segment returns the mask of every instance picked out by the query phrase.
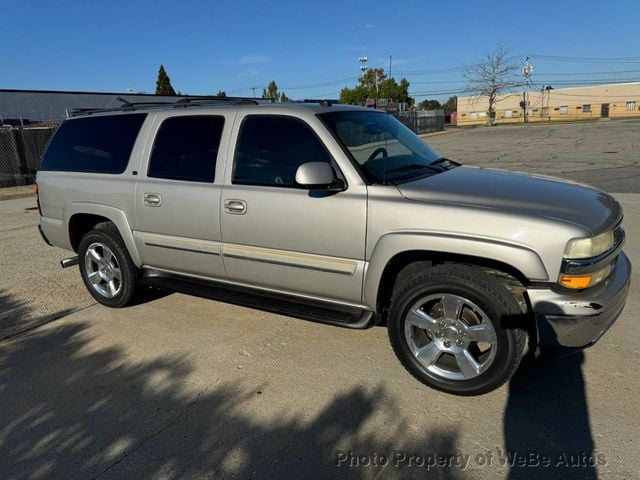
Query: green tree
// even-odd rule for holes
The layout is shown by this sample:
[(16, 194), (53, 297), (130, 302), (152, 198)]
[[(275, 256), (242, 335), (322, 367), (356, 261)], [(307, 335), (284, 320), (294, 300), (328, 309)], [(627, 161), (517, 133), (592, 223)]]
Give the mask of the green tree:
[(275, 101), (282, 102), (289, 101), (290, 99), (284, 92), (280, 92), (279, 93), (277, 83), (273, 80), (268, 84), (267, 88), (263, 88), (262, 95), (262, 99), (270, 99)]
[(397, 103), (405, 102), (410, 106), (415, 102), (409, 95), (409, 82), (404, 78), (398, 83), (395, 78), (387, 76), (381, 68), (367, 70), (359, 80), (359, 85), (353, 88), (346, 87), (341, 90), (340, 97), (340, 102), (346, 104), (363, 105), (367, 98), (382, 98), (389, 99)]
[(443, 109), (453, 111), (457, 110), (457, 96), (450, 96), (448, 99), (442, 106)]
[(176, 93), (171, 84), (171, 81), (164, 68), (163, 65), (160, 65), (158, 76), (156, 84), (156, 95), (171, 95), (175, 97)]
[(425, 99), (418, 104), (418, 108), (425, 110), (437, 110), (442, 108), (442, 106), (438, 100), (433, 100)]
[(223, 90), (219, 90), (215, 95), (215, 97), (227, 97), (226, 91)]

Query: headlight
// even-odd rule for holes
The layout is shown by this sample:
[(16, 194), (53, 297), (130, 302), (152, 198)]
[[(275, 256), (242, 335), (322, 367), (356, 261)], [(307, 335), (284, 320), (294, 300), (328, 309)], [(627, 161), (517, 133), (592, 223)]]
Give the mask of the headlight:
[(594, 237), (573, 239), (568, 242), (565, 248), (563, 256), (566, 259), (581, 259), (594, 257), (607, 251), (613, 247), (614, 239), (613, 231), (608, 231)]

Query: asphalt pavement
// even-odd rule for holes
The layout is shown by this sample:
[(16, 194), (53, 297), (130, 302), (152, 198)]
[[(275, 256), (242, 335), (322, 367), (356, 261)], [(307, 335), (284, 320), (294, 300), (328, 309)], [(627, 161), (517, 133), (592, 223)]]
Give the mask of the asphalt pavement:
[[(413, 379), (393, 356), (384, 327), (356, 331), (317, 324), (183, 294), (150, 292), (142, 303), (115, 311), (96, 304), (85, 290), (76, 268), (61, 270), (57, 262), (69, 253), (44, 245), (35, 228), (38, 217), (33, 197), (0, 202), (0, 382), (0, 478), (446, 478), (451, 479), (500, 478), (635, 478), (640, 468), (638, 437), (640, 384), (638, 377), (640, 292), (636, 272), (627, 306), (617, 323), (592, 349), (565, 357), (526, 359), (510, 384), (482, 397), (459, 398), (431, 390)], [(625, 208), (626, 250), (635, 266), (640, 264), (640, 194), (614, 193)], [(437, 136), (438, 149), (453, 159), (455, 137), (482, 136), (481, 129)], [(578, 167), (576, 176), (592, 170)]]
[(640, 119), (578, 122), (562, 124), (534, 124), (450, 129), (444, 134), (430, 136), (425, 140), (446, 157), (468, 165), (483, 166), (555, 176), (593, 185), (606, 191), (621, 193), (640, 193)]

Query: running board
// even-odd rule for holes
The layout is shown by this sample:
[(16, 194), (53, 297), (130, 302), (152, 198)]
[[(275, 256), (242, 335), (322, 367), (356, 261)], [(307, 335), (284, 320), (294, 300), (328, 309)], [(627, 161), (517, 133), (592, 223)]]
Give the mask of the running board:
[(335, 304), (314, 300), (302, 300), (296, 297), (226, 284), (165, 273), (155, 270), (145, 269), (141, 280), (143, 284), (241, 306), (253, 308), (273, 313), (331, 325), (354, 329), (366, 329), (376, 324), (376, 317), (372, 311), (351, 307), (336, 308)]

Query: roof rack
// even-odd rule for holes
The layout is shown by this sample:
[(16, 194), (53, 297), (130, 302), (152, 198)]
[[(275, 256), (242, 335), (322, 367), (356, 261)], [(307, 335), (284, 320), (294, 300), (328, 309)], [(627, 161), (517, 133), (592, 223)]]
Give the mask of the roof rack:
[(205, 96), (199, 97), (186, 97), (181, 99), (176, 102), (176, 106), (182, 106), (194, 104), (203, 104), (212, 103), (229, 102), (235, 104), (257, 105), (261, 103), (271, 103), (274, 101), (270, 99), (259, 99), (248, 97), (227, 97)]
[(244, 97), (225, 97), (204, 96), (200, 97), (187, 97), (181, 98), (173, 102), (130, 102), (121, 97), (116, 98), (124, 104), (118, 107), (98, 108), (75, 108), (70, 112), (70, 116), (78, 116), (109, 112), (128, 111), (134, 111), (164, 107), (185, 108), (195, 106), (229, 104), (230, 103), (236, 105), (257, 105), (261, 103), (272, 103), (271, 99), (259, 99)]
[(329, 107), (335, 104), (340, 104), (339, 100), (327, 99), (304, 99), (299, 102), (304, 103), (317, 103), (323, 106)]

